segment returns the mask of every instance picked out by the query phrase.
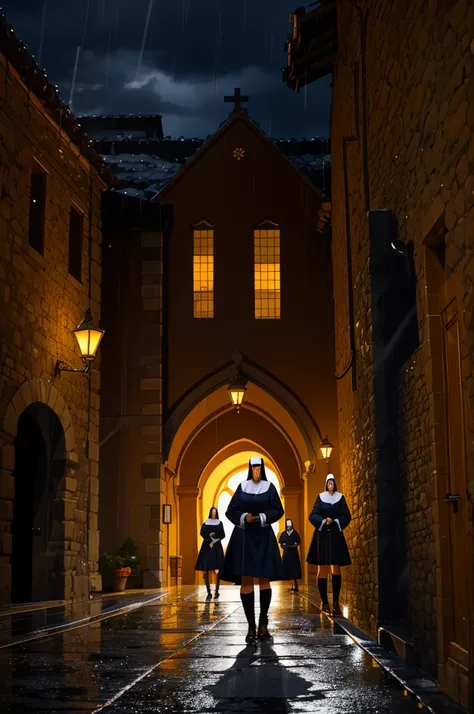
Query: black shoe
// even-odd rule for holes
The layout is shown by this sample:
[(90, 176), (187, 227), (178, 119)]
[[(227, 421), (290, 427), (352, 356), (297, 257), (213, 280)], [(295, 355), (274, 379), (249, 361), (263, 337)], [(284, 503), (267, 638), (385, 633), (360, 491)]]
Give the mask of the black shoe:
[(296, 591), (294, 587), (292, 587), (291, 589), (290, 587), (290, 592), (295, 592)]
[(216, 590), (215, 595), (214, 593), (214, 598), (216, 599), (220, 597), (220, 595), (219, 591)]
[(342, 612), (338, 604), (337, 605), (335, 604), (332, 609), (332, 615), (335, 616), (342, 616)]
[(328, 613), (329, 614), (331, 612), (329, 603), (322, 603), (321, 605), (321, 609), (324, 613)]
[(248, 632), (245, 639), (246, 643), (251, 645), (256, 643), (257, 635), (254, 627), (249, 627)]
[(210, 592), (208, 592), (206, 599), (206, 601), (208, 601), (212, 599), (212, 593)]

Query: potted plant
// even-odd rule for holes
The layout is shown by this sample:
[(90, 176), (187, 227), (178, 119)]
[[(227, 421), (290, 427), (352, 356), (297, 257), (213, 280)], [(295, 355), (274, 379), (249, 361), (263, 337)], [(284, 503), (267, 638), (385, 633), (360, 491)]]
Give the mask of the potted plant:
[(125, 590), (127, 579), (131, 571), (129, 567), (125, 567), (123, 558), (119, 556), (104, 553), (99, 556), (99, 570), (102, 575), (104, 590), (119, 591)]
[(104, 590), (112, 590), (115, 592), (123, 592), (126, 588), (128, 577), (138, 575), (140, 571), (140, 566), (137, 546), (129, 536), (122, 545), (115, 555), (104, 553), (99, 556), (99, 569), (103, 580)]
[(117, 552), (117, 557), (122, 558), (122, 567), (128, 567), (130, 571), (129, 575), (136, 581), (132, 585), (132, 587), (137, 585), (137, 580), (140, 573), (140, 564), (138, 552), (138, 548), (134, 541), (129, 537), (127, 537), (120, 548)]
[[(117, 592), (125, 591), (126, 587), (127, 580), (131, 573), (131, 567), (120, 567), (116, 569), (115, 573), (114, 590)], [(117, 561), (120, 559), (116, 557)]]

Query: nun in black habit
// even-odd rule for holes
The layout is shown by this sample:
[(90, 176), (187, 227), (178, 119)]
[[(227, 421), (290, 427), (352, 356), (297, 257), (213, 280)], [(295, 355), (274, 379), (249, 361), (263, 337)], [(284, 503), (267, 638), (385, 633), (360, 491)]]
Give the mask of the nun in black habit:
[(339, 603), (339, 598), (342, 582), (340, 567), (350, 565), (351, 559), (343, 531), (349, 524), (351, 520), (351, 515), (344, 496), (337, 489), (336, 481), (333, 474), (328, 474), (326, 480), (325, 491), (319, 494), (310, 515), (309, 520), (315, 529), (308, 553), (307, 562), (319, 566), (318, 575), (318, 587), (322, 602), (322, 608), (325, 613), (330, 611), (327, 590), (328, 575), (331, 568), (332, 574), (333, 606), (333, 615), (342, 615)]
[[(254, 644), (257, 638), (264, 641), (270, 638), (268, 630), (268, 612), (271, 600), (271, 591), (270, 580), (280, 580), (284, 577), (278, 545), (271, 525), (276, 522), (283, 516), (284, 512), (278, 493), (274, 485), (267, 480), (263, 458), (253, 457), (249, 460), (248, 478), (237, 487), (225, 515), (235, 526), (229, 542), (221, 575), (221, 579), (241, 585), (240, 594), (248, 624), (247, 643)], [(255, 620), (254, 579), (258, 579), (260, 588), (260, 609), (259, 624), (257, 633)]]
[(204, 571), (204, 580), (207, 590), (207, 598), (209, 601), (212, 597), (210, 585), (209, 572), (215, 570), (217, 578), (214, 598), (219, 598), (220, 573), (224, 560), (224, 554), (221, 541), (225, 538), (225, 533), (223, 525), (219, 518), (217, 508), (211, 506), (208, 519), (202, 524), (200, 534), (203, 540), (198, 556), (195, 567), (195, 571)]
[(299, 592), (298, 581), (302, 577), (300, 557), (299, 558), (298, 548), (300, 544), (300, 537), (298, 532), (294, 529), (292, 519), (286, 519), (286, 529), (281, 534), (279, 538), (279, 543), (283, 551), (282, 563), (284, 572), (285, 580), (293, 580), (293, 585), (290, 592)]

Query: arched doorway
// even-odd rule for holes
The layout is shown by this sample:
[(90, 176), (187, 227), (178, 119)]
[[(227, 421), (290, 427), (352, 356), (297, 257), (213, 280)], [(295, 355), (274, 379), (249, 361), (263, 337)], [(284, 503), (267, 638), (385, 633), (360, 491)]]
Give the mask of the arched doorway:
[(222, 481), (247, 467), (249, 454), (262, 454), (268, 464), (272, 463), (274, 472), (280, 475), (282, 487), (281, 493), (286, 511), (292, 518), (302, 537), (304, 547), (310, 536), (307, 521), (308, 504), (314, 502), (314, 491), (318, 486), (318, 480), (312, 477), (308, 479), (305, 467), (300, 465), (306, 455), (298, 450), (288, 433), (282, 433), (281, 424), (276, 425), (272, 415), (256, 409), (247, 401), (238, 414), (235, 409), (216, 410), (211, 417), (200, 422), (187, 438), (178, 433), (182, 446), (176, 450), (176, 467), (169, 463), (165, 465), (166, 479), (165, 495), (167, 502), (172, 503), (176, 517), (162, 544), (166, 556), (178, 554), (182, 557), (182, 584), (195, 584), (197, 576), (194, 570), (199, 544), (198, 531), (211, 504), (203, 494), (203, 490), (213, 472), (218, 473), (226, 459), (242, 452), (249, 452), (244, 460), (234, 463), (235, 468), (222, 472)]
[(60, 561), (64, 556), (64, 518), (60, 508), (61, 503), (56, 500), (59, 483), (65, 472), (66, 462), (65, 434), (59, 419), (53, 410), (43, 403), (36, 402), (29, 405), (20, 415), (14, 443), (15, 465), (13, 473), (14, 483), (11, 566), (12, 570), (12, 603), (59, 599), (64, 595), (64, 563)]
[[(322, 487), (328, 470), (338, 470), (336, 457), (329, 466), (323, 461), (319, 448), (323, 435), (314, 417), (302, 400), (279, 380), (253, 362), (236, 353), (233, 362), (214, 372), (193, 386), (172, 409), (163, 427), (163, 462), (161, 472), (162, 500), (171, 505), (173, 516), (170, 525), (161, 531), (158, 550), (163, 563), (163, 582), (169, 582), (166, 575), (170, 559), (177, 555), (176, 573), (180, 562), (183, 584), (193, 584), (197, 581), (194, 569), (198, 551), (198, 532), (211, 504), (202, 492), (210, 476), (229, 457), (245, 451), (262, 455), (273, 463), (282, 483), (281, 493), (287, 515), (291, 517), (302, 538), (302, 552), (306, 549), (313, 534), (313, 528), (306, 517)], [(227, 386), (234, 376), (237, 364), (246, 383), (245, 399), (238, 412), (230, 403)], [(334, 409), (322, 397), (321, 408), (324, 413), (326, 431), (336, 434)], [(247, 458), (232, 473), (246, 468)], [(229, 477), (229, 469), (221, 477)], [(308, 569), (304, 564), (305, 578)]]

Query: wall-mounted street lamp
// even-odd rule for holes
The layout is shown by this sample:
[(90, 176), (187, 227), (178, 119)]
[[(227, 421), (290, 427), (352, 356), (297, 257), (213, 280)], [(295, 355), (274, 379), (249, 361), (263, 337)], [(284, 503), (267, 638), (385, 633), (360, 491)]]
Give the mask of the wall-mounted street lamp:
[(322, 454), (322, 456), (326, 463), (328, 463), (329, 459), (334, 447), (333, 446), (329, 440), (327, 435), (321, 443), (320, 448), (320, 450)]
[(237, 373), (233, 380), (232, 380), (227, 388), (232, 404), (237, 407), (237, 412), (239, 412), (240, 407), (244, 399), (245, 394), (246, 390), (246, 384), (241, 375)]
[(82, 322), (73, 332), (77, 340), (81, 354), (81, 358), (85, 364), (84, 368), (80, 369), (73, 368), (58, 358), (55, 367), (55, 376), (60, 376), (60, 372), (73, 372), (85, 374), (89, 372), (91, 363), (94, 359), (105, 331), (93, 326), (91, 309), (88, 307)]

